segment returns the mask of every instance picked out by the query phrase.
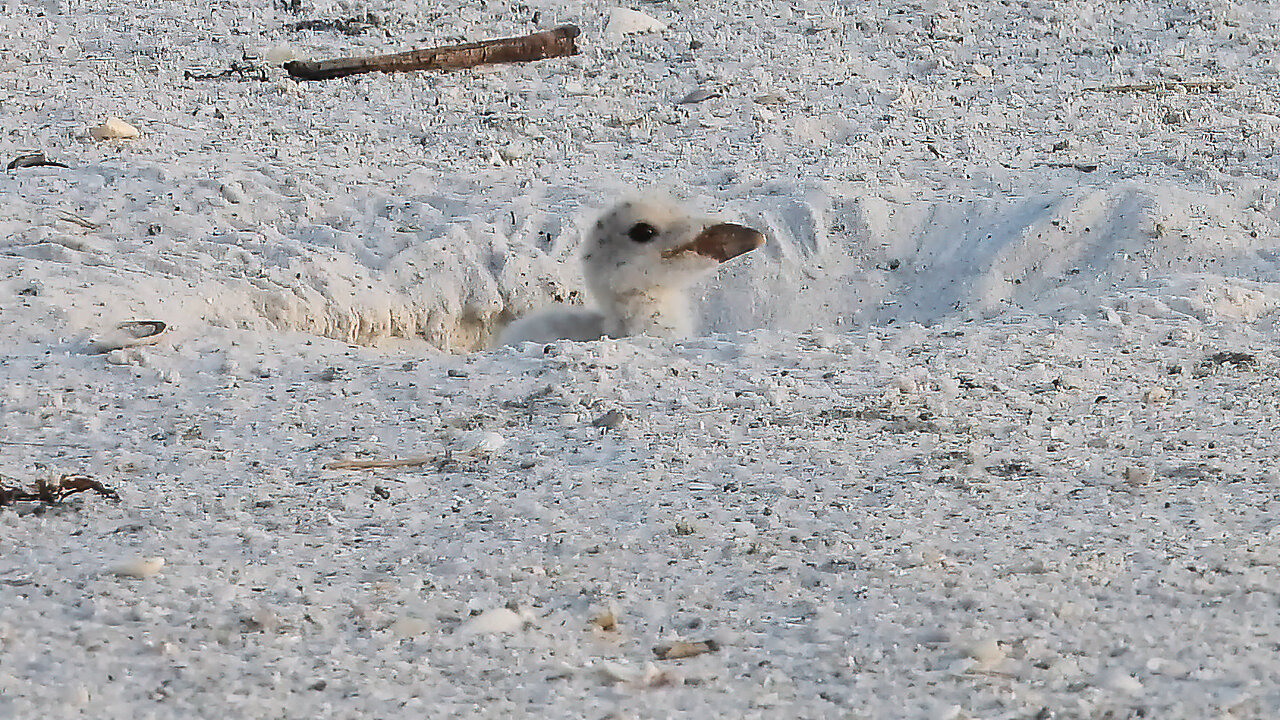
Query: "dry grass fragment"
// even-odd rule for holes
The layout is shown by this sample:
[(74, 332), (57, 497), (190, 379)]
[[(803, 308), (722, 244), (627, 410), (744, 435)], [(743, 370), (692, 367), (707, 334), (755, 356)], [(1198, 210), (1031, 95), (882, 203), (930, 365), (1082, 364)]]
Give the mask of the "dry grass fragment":
[(269, 79), (266, 68), (246, 59), (241, 62), (233, 62), (229, 68), (218, 72), (206, 73), (199, 73), (188, 70), (184, 72), (184, 79), (191, 80), (221, 80), (226, 79), (246, 81), (253, 80), (265, 82)]
[(429, 457), (421, 457), (394, 459), (348, 460), (335, 460), (323, 465), (321, 469), (332, 470), (357, 469), (368, 469), (414, 467), (436, 463), (439, 459), (433, 456)]
[(1195, 81), (1164, 81), (1145, 83), (1110, 85), (1086, 88), (1085, 92), (1114, 93), (1159, 92), (1170, 92), (1175, 90), (1216, 92), (1233, 87), (1234, 82), (1223, 80), (1199, 80)]

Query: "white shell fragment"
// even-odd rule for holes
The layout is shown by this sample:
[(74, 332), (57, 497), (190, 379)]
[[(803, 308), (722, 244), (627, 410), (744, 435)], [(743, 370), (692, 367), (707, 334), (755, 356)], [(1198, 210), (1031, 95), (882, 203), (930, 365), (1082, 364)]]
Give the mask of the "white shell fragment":
[(487, 610), (464, 623), (457, 631), (463, 635), (502, 634), (517, 632), (526, 625), (526, 618), (520, 614), (505, 607)]
[(720, 94), (717, 90), (710, 88), (697, 88), (691, 91), (678, 101), (678, 104), (696, 104), (712, 98), (718, 97)]
[(1135, 695), (1141, 692), (1143, 688), (1141, 681), (1129, 674), (1119, 671), (1113, 671), (1108, 673), (1104, 673), (1100, 679), (1100, 685), (1120, 692), (1126, 694)]
[(489, 457), (506, 446), (507, 442), (503, 436), (493, 431), (487, 431), (475, 430), (464, 433), (458, 438), (451, 450), (453, 456), (476, 457)]
[(110, 364), (119, 366), (130, 365), (143, 366), (147, 363), (145, 356), (141, 350), (136, 348), (118, 348), (105, 353), (105, 359)]
[(422, 635), (430, 631), (433, 627), (433, 623), (429, 620), (413, 616), (406, 616), (397, 618), (387, 628), (395, 635), (402, 638), (409, 638)]
[(773, 91), (770, 91), (759, 94), (753, 98), (753, 102), (764, 105), (777, 105), (786, 103), (791, 101), (790, 97), (784, 93)]
[(119, 323), (112, 328), (90, 338), (88, 344), (88, 352), (97, 354), (105, 353), (124, 348), (149, 345), (159, 342), (168, 330), (168, 326), (165, 322), (156, 320), (133, 320)]
[(973, 643), (965, 648), (965, 654), (977, 662), (981, 669), (991, 669), (1001, 664), (1007, 657), (1005, 650), (996, 639), (988, 638)]
[(646, 14), (638, 11), (617, 7), (610, 7), (605, 33), (613, 35), (623, 35), (665, 31), (667, 27), (665, 24)]
[(140, 137), (140, 132), (138, 128), (115, 117), (110, 117), (102, 124), (91, 128), (89, 132), (92, 138), (100, 140), (119, 139), (128, 139)]
[(296, 59), (297, 53), (291, 46), (282, 44), (272, 47), (264, 53), (263, 58), (268, 64), (275, 65), (282, 65), (287, 62)]
[(109, 573), (117, 576), (137, 578), (146, 578), (158, 574), (165, 564), (164, 557), (139, 557), (125, 560), (112, 565), (108, 569)]
[(629, 685), (635, 688), (640, 689), (662, 686), (674, 683), (676, 679), (668, 672), (660, 668), (651, 662), (647, 662), (643, 669), (635, 668), (620, 662), (606, 661), (597, 666), (597, 672), (603, 681), (611, 684), (616, 683)]

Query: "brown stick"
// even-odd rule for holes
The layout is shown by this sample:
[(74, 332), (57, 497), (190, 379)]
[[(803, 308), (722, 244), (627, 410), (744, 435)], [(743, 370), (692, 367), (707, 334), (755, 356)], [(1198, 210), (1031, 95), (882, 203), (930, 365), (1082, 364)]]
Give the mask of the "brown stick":
[(1086, 92), (1118, 93), (1131, 92), (1165, 92), (1180, 89), (1189, 91), (1202, 90), (1212, 92), (1230, 88), (1234, 85), (1231, 81), (1217, 80), (1203, 80), (1201, 81), (1169, 81), (1135, 84), (1130, 84), (1085, 88)]
[(578, 54), (575, 39), (581, 32), (575, 25), (565, 25), (552, 30), (529, 35), (367, 57), (357, 57), (320, 61), (289, 61), (283, 66), (294, 78), (302, 80), (320, 80), (378, 71), (385, 72), (400, 72), (422, 70), (447, 70), (464, 69), (486, 64), (536, 61), (548, 58)]

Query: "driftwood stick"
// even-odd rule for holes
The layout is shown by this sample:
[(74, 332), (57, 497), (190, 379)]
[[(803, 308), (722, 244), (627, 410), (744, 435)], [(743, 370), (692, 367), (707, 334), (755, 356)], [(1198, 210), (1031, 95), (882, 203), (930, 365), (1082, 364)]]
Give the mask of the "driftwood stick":
[(289, 61), (283, 67), (297, 80), (320, 80), (378, 71), (385, 72), (400, 72), (422, 70), (452, 70), (469, 68), (486, 64), (536, 61), (548, 58), (578, 54), (575, 39), (581, 32), (576, 26), (566, 25), (548, 31), (522, 36), (367, 57), (357, 57), (320, 61)]
[(1199, 81), (1166, 81), (1146, 83), (1105, 86), (1086, 88), (1086, 92), (1115, 93), (1138, 92), (1166, 92), (1180, 89), (1190, 91), (1196, 91), (1200, 90), (1214, 92), (1233, 87), (1233, 82), (1224, 80), (1201, 80)]

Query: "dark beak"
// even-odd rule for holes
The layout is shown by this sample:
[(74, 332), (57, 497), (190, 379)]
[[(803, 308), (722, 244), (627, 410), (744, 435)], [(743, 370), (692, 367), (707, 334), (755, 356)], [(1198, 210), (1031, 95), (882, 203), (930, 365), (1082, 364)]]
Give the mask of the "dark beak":
[(765, 243), (765, 236), (758, 231), (738, 224), (724, 223), (711, 226), (702, 231), (690, 242), (663, 252), (662, 256), (667, 259), (689, 252), (723, 262), (756, 249)]

